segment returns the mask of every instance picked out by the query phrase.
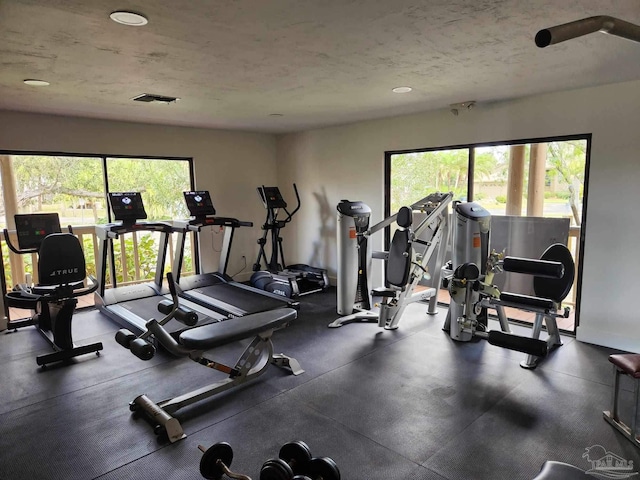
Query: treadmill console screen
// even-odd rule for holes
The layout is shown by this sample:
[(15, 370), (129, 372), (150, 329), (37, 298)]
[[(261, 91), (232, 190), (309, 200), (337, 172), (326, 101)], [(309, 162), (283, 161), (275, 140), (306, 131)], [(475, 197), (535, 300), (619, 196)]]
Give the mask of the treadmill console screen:
[(286, 208), (287, 205), (282, 196), (278, 187), (267, 187), (263, 186), (258, 188), (258, 191), (265, 206), (265, 208), (271, 209)]
[(146, 219), (147, 215), (144, 206), (140, 192), (110, 192), (108, 195), (110, 206), (116, 220), (127, 222), (134, 222), (141, 219)]
[(186, 204), (191, 216), (196, 217), (203, 217), (211, 215), (215, 215), (216, 212), (211, 199), (210, 195), (208, 191), (188, 191), (183, 193), (185, 198)]
[(17, 214), (14, 216), (15, 220), (18, 245), (21, 250), (32, 249), (39, 249), (42, 240), (48, 235), (54, 233), (60, 233), (61, 229), (58, 214), (56, 213), (39, 213), (37, 214)]

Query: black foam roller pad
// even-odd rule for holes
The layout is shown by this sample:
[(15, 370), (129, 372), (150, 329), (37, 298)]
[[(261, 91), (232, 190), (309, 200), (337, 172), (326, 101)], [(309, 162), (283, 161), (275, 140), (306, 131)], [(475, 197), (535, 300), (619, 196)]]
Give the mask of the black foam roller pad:
[(564, 267), (562, 263), (554, 261), (538, 260), (515, 257), (505, 257), (503, 265), (505, 271), (553, 278), (562, 278), (564, 274)]
[(500, 301), (516, 304), (524, 307), (539, 308), (548, 311), (555, 309), (556, 306), (553, 300), (539, 297), (535, 297), (516, 293), (502, 292), (500, 295)]
[(548, 346), (546, 342), (542, 340), (523, 337), (499, 331), (490, 331), (487, 338), (490, 344), (536, 356), (539, 357), (545, 357), (548, 352)]

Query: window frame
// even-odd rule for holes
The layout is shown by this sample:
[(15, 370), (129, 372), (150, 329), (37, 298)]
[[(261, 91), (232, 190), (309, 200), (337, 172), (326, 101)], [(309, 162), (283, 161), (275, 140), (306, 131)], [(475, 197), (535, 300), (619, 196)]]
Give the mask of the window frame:
[[(578, 240), (578, 249), (580, 253), (576, 267), (578, 272), (575, 286), (576, 290), (575, 321), (573, 331), (562, 330), (562, 332), (574, 334), (579, 324), (582, 287), (582, 279), (585, 251), (585, 236), (587, 225), (589, 175), (592, 143), (592, 133), (577, 134), (543, 137), (534, 137), (517, 139), (472, 143), (410, 149), (384, 151), (384, 218), (391, 216), (391, 190), (392, 156), (402, 154), (413, 153), (432, 152), (459, 149), (468, 149), (468, 157), (467, 200), (473, 202), (474, 194), (474, 172), (475, 150), (484, 147), (522, 145), (579, 140), (586, 140), (585, 159), (585, 167), (583, 189), (583, 200), (580, 233)], [(384, 246), (388, 250), (390, 243), (390, 227), (386, 227), (384, 234)]]

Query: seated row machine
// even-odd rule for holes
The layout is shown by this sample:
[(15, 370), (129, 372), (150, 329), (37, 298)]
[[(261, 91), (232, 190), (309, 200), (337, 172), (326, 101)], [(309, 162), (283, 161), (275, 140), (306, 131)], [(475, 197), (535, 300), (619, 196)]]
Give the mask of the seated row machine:
[[(561, 304), (573, 285), (575, 267), (570, 251), (563, 244), (555, 244), (546, 249), (538, 260), (504, 256), (495, 252), (489, 253), (490, 213), (475, 202), (457, 203), (454, 210), (452, 265), (445, 268), (443, 286), (448, 289), (452, 300), (450, 304), (444, 328), (455, 341), (469, 341), (474, 338), (483, 338), (495, 345), (527, 353), (527, 358), (519, 364), (524, 368), (533, 369), (548, 352), (562, 344), (556, 321), (556, 317), (568, 317), (569, 308), (562, 309)], [(533, 275), (534, 296), (499, 291), (492, 283), (495, 274), (503, 271)], [(504, 309), (508, 307), (536, 313), (531, 338), (512, 335)], [(495, 309), (502, 331), (487, 331), (487, 309)], [(539, 340), (544, 321), (548, 335), (547, 341)]]
[[(7, 228), (3, 232), (5, 240), (10, 250), (19, 255), (37, 254), (37, 263), (38, 281), (36, 285), (17, 285), (5, 295), (7, 307), (32, 310), (33, 314), (30, 318), (10, 321), (7, 328), (14, 329), (34, 325), (55, 351), (35, 357), (37, 364), (45, 368), (47, 364), (64, 361), (80, 355), (95, 352), (97, 356), (104, 346), (100, 342), (78, 346), (74, 344), (72, 334), (72, 319), (78, 302), (77, 297), (92, 293), (98, 289), (96, 278), (88, 277), (91, 282), (86, 288), (84, 282), (87, 276), (84, 254), (79, 240), (71, 233), (61, 233), (58, 216), (55, 212), (45, 214), (19, 214), (15, 217), (18, 246), (13, 245)], [(1, 287), (5, 288), (4, 274)]]
[[(171, 310), (159, 321), (153, 319), (146, 323), (146, 331), (138, 336), (123, 328), (116, 333), (116, 341), (142, 360), (149, 360), (155, 355), (156, 349), (149, 341), (152, 335), (156, 342), (173, 355), (188, 357), (195, 362), (204, 366), (228, 374), (227, 378), (196, 390), (156, 404), (144, 394), (137, 397), (130, 403), (130, 411), (143, 413), (153, 422), (155, 434), (166, 434), (168, 439), (172, 443), (186, 437), (180, 422), (172, 416), (179, 409), (205, 399), (255, 378), (264, 373), (270, 364), (289, 368), (294, 375), (305, 373), (296, 360), (283, 354), (274, 354), (271, 338), (274, 331), (284, 328), (296, 319), (298, 313), (294, 309), (286, 308), (263, 312), (196, 327), (181, 331), (175, 339), (163, 326), (172, 319), (180, 306), (172, 275), (168, 272), (167, 279), (173, 302)], [(224, 365), (206, 357), (205, 351), (248, 338), (253, 338), (233, 366)]]

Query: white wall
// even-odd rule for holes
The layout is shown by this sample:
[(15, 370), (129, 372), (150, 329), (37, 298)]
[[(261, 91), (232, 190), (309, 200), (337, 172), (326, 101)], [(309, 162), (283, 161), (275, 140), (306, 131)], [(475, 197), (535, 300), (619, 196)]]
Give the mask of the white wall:
[[(586, 133), (593, 133), (585, 238), (583, 288), (578, 339), (640, 353), (640, 329), (634, 299), (638, 285), (636, 268), (639, 263), (635, 236), (640, 230), (640, 216), (635, 212), (639, 198), (637, 184), (640, 179), (640, 136), (637, 132), (637, 114), (640, 110), (640, 81), (621, 84), (545, 95), (494, 104), (482, 104), (454, 118), (448, 109), (275, 137), (271, 135), (151, 125), (5, 112), (0, 112), (0, 150), (51, 151), (82, 153), (194, 157), (197, 187), (210, 190), (219, 214), (254, 221), (254, 229), (241, 229), (236, 236), (230, 271), (241, 270), (241, 255), (247, 256), (247, 274), (251, 271), (264, 214), (254, 188), (262, 184), (278, 184), (289, 203), (293, 203), (292, 182), (297, 183), (302, 197), (302, 210), (283, 232), (287, 261), (326, 266), (334, 277), (336, 268), (335, 235), (335, 206), (342, 199), (362, 200), (374, 210), (373, 223), (383, 218), (384, 151)], [(205, 255), (211, 263), (213, 254), (205, 246)], [(383, 246), (380, 237), (376, 248)]]
[[(194, 163), (196, 187), (210, 191), (218, 215), (233, 217), (254, 222), (254, 228), (239, 228), (234, 238), (234, 245), (228, 271), (232, 274), (241, 270), (243, 265), (242, 256), (247, 256), (247, 267), (237, 279), (244, 280), (249, 278), (257, 250), (256, 240), (261, 234), (260, 227), (264, 221), (264, 209), (255, 188), (263, 184), (276, 184), (276, 149), (274, 136), (263, 134), (118, 122), (0, 111), (0, 150), (43, 151), (71, 153), (110, 154), (149, 156), (193, 157)], [(202, 235), (203, 264), (208, 267), (217, 267), (217, 258), (211, 246), (220, 247), (219, 236), (215, 236), (209, 231)]]
[[(640, 287), (637, 272), (640, 263), (637, 236), (640, 231), (640, 216), (637, 212), (640, 195), (640, 135), (637, 128), (640, 109), (640, 81), (621, 84), (538, 96), (493, 104), (480, 104), (473, 110), (453, 116), (448, 109), (280, 136), (278, 140), (278, 178), (281, 188), (296, 181), (302, 195), (303, 209), (284, 234), (290, 262), (302, 262), (326, 267), (334, 277), (336, 269), (335, 240), (335, 207), (341, 199), (360, 200), (370, 205), (374, 213), (372, 223), (381, 220), (383, 215), (384, 151), (391, 150), (436, 147), (483, 142), (590, 133), (593, 137), (588, 187), (588, 208), (585, 226), (584, 269), (578, 340), (640, 353), (640, 318), (634, 301)], [(382, 248), (380, 237), (373, 248)], [(379, 273), (373, 281), (381, 282)]]

